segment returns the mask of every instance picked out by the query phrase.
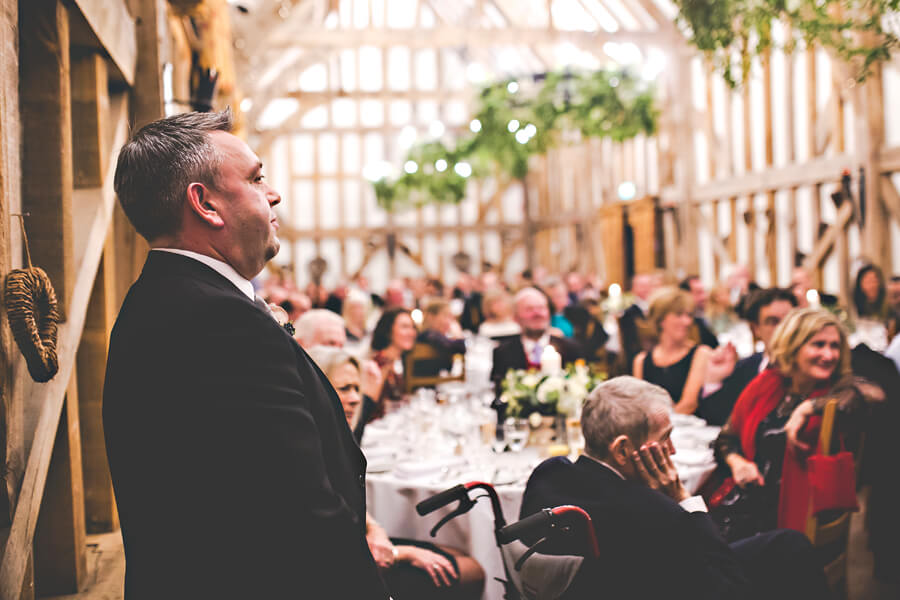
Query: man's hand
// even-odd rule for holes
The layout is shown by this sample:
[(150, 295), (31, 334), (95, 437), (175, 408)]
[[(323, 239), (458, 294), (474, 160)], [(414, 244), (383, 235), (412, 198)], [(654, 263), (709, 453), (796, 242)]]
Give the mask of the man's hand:
[(632, 452), (632, 462), (638, 475), (649, 487), (665, 494), (677, 502), (687, 499), (690, 495), (684, 487), (668, 452), (656, 442), (643, 445), (639, 451)]
[(737, 360), (737, 354), (735, 349), (731, 342), (713, 350), (710, 355), (706, 373), (706, 384), (720, 383), (733, 373)]

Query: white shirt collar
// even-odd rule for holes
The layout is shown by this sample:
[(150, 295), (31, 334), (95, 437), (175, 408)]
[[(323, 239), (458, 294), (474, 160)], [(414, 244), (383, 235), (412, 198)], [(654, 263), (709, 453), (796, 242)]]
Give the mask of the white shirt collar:
[(597, 459), (587, 454), (583, 454), (581, 455), (587, 458), (602, 465), (610, 470), (620, 478), (624, 481), (626, 479), (621, 472), (607, 462)]
[(531, 351), (533, 351), (535, 345), (539, 344), (541, 348), (545, 347), (550, 344), (550, 336), (549, 332), (545, 333), (537, 340), (532, 339), (522, 335), (521, 338), (524, 350), (526, 351), (526, 355), (529, 355)]
[(195, 252), (181, 249), (171, 248), (153, 248), (154, 251), (162, 251), (181, 255), (198, 261), (210, 267), (228, 280), (233, 284), (253, 302), (256, 296), (255, 291), (251, 282), (243, 277), (232, 267), (228, 264), (217, 259)]

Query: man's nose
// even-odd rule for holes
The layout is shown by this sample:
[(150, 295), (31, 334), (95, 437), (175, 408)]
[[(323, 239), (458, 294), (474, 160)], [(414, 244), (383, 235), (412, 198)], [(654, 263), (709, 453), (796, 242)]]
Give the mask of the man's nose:
[(275, 206), (281, 202), (281, 197), (279, 193), (273, 188), (269, 186), (267, 193), (267, 198), (269, 202), (270, 206)]
[(668, 439), (665, 444), (667, 450), (669, 455), (673, 455), (677, 452), (676, 451), (675, 447), (671, 439)]

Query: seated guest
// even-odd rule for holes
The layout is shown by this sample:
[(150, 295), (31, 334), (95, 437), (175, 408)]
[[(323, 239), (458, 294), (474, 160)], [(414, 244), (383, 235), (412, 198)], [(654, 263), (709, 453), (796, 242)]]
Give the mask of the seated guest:
[(797, 303), (791, 290), (779, 288), (769, 288), (750, 293), (745, 303), (744, 314), (750, 325), (754, 337), (763, 342), (765, 349), (738, 361), (734, 348), (729, 344), (716, 349), (711, 354), (707, 374), (706, 383), (703, 387), (698, 415), (714, 425), (723, 425), (727, 420), (739, 396), (746, 386), (770, 364), (770, 342), (775, 329)]
[(437, 360), (419, 361), (415, 363), (414, 376), (426, 376), (437, 375), (441, 370), (449, 371), (452, 367), (453, 356), (457, 354), (464, 354), (466, 350), (465, 340), (461, 338), (454, 339), (450, 337), (454, 322), (449, 302), (442, 299), (432, 299), (426, 303), (423, 313), (423, 329), (417, 337), (417, 343), (429, 344), (440, 356)]
[(513, 308), (512, 299), (508, 292), (499, 288), (487, 292), (482, 301), (482, 310), (485, 319), (478, 328), (478, 335), (495, 339), (505, 337), (518, 336), (521, 331), (520, 327), (513, 317)]
[(675, 403), (674, 411), (683, 414), (694, 414), (699, 407), (699, 394), (706, 378), (706, 370), (711, 349), (707, 346), (694, 343), (691, 337), (691, 328), (694, 321), (692, 298), (688, 293), (674, 287), (658, 289), (651, 300), (648, 318), (648, 324), (656, 338), (657, 342), (649, 351), (639, 353), (634, 359), (632, 371), (635, 377), (660, 385), (669, 393)]
[(646, 336), (643, 335), (644, 330), (642, 326), (649, 313), (649, 298), (656, 288), (656, 278), (651, 274), (637, 274), (632, 277), (631, 291), (634, 297), (634, 302), (627, 308), (619, 319), (619, 347), (613, 349), (619, 351), (622, 364), (622, 370), (631, 373), (634, 359), (637, 354), (650, 348), (653, 344), (645, 344)]
[(706, 310), (706, 315), (708, 323), (714, 335), (718, 336), (729, 331), (740, 322), (730, 298), (729, 289), (723, 285), (717, 285), (711, 289), (707, 303)]
[(373, 330), (371, 344), (372, 358), (381, 370), (383, 382), (379, 396), (375, 400), (374, 406), (364, 408), (363, 418), (366, 423), (384, 414), (385, 401), (401, 400), (405, 389), (402, 355), (411, 350), (415, 343), (417, 331), (409, 311), (401, 307), (394, 306), (385, 309)]
[[(802, 266), (797, 266), (792, 270), (791, 287), (797, 301), (798, 308), (806, 308), (810, 306), (808, 295), (809, 291), (814, 289), (812, 283), (812, 276), (808, 270)], [(834, 295), (828, 294), (820, 290), (816, 290), (821, 306), (828, 307), (836, 306), (838, 302), (838, 298)]]
[(305, 313), (294, 323), (295, 331), (294, 337), (303, 348), (309, 348), (320, 345), (342, 348), (347, 340), (344, 321), (341, 316), (327, 309), (311, 309)]
[[(484, 583), (484, 574), (479, 564), (472, 558), (455, 549), (419, 541), (389, 538), (384, 530), (370, 514), (366, 512), (366, 538), (371, 552), (392, 597), (397, 600), (440, 599), (475, 599), (480, 598)], [(358, 360), (339, 348), (317, 346), (310, 349), (310, 355), (329, 380), (337, 393), (349, 426), (353, 431), (359, 425), (361, 409), (360, 382), (361, 375)]]
[(358, 290), (351, 290), (348, 294), (343, 303), (343, 310), (342, 315), (344, 320), (346, 337), (349, 342), (358, 343), (362, 342), (368, 333), (367, 328), (367, 320), (369, 311), (371, 304), (370, 296)]
[(718, 340), (707, 319), (706, 312), (706, 307), (708, 299), (708, 295), (702, 282), (698, 276), (694, 275), (690, 275), (680, 282), (679, 287), (690, 294), (694, 303), (694, 324), (696, 332), (695, 335), (698, 342), (711, 348), (715, 348), (719, 345)]
[(860, 268), (856, 278), (853, 294), (854, 307), (858, 318), (884, 322), (887, 315), (886, 286), (882, 272), (876, 265), (866, 264)]
[[(851, 377), (851, 356), (846, 333), (839, 321), (830, 313), (820, 309), (808, 308), (792, 310), (774, 331), (769, 346), (770, 366), (754, 379), (741, 394), (729, 419), (715, 443), (717, 461), (728, 467), (735, 483), (740, 486), (756, 485), (766, 488), (767, 507), (754, 503), (752, 510), (758, 514), (759, 529), (769, 525), (805, 531), (809, 507), (808, 483), (805, 459), (815, 448), (818, 435), (818, 416), (829, 398), (838, 397), (839, 412), (857, 418), (868, 400), (880, 400), (884, 394), (876, 387)], [(771, 444), (772, 434), (783, 430), (787, 444)]]
[[(624, 375), (598, 385), (584, 403), (581, 422), (585, 441), (584, 454), (574, 463), (563, 457), (550, 458), (538, 466), (530, 477), (523, 498), (520, 519), (546, 508), (562, 505), (578, 505), (590, 515), (600, 545), (601, 559), (584, 562), (565, 597), (572, 600), (592, 600), (599, 597), (644, 599), (673, 597), (709, 600), (763, 598), (768, 600), (825, 599), (832, 597), (807, 537), (794, 531), (770, 532), (728, 545), (719, 534), (701, 497), (691, 497), (681, 482), (670, 457), (675, 452), (669, 437), (672, 430), (669, 414), (672, 402), (663, 388)], [(542, 553), (571, 554), (571, 545), (543, 547)]]
[(503, 343), (494, 349), (491, 376), (499, 393), (501, 383), (509, 369), (540, 369), (543, 350), (549, 345), (554, 347), (560, 355), (564, 367), (584, 357), (581, 348), (574, 342), (558, 337), (550, 335), (550, 311), (546, 296), (536, 288), (528, 287), (518, 292), (514, 298), (514, 317), (521, 329), (522, 334)]
[(570, 300), (567, 287), (560, 280), (552, 280), (543, 286), (550, 303), (551, 313), (551, 319), (550, 324), (561, 332), (564, 337), (569, 338), (573, 337), (574, 333), (573, 325), (565, 315), (565, 310), (569, 305)]

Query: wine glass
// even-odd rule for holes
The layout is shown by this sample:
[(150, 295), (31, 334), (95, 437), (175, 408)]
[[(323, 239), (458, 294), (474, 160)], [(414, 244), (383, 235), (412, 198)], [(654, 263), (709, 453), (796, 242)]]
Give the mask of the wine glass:
[(524, 449), (527, 443), (529, 432), (529, 427), (527, 419), (509, 417), (504, 423), (503, 428), (504, 437), (511, 451), (515, 453), (519, 452)]

